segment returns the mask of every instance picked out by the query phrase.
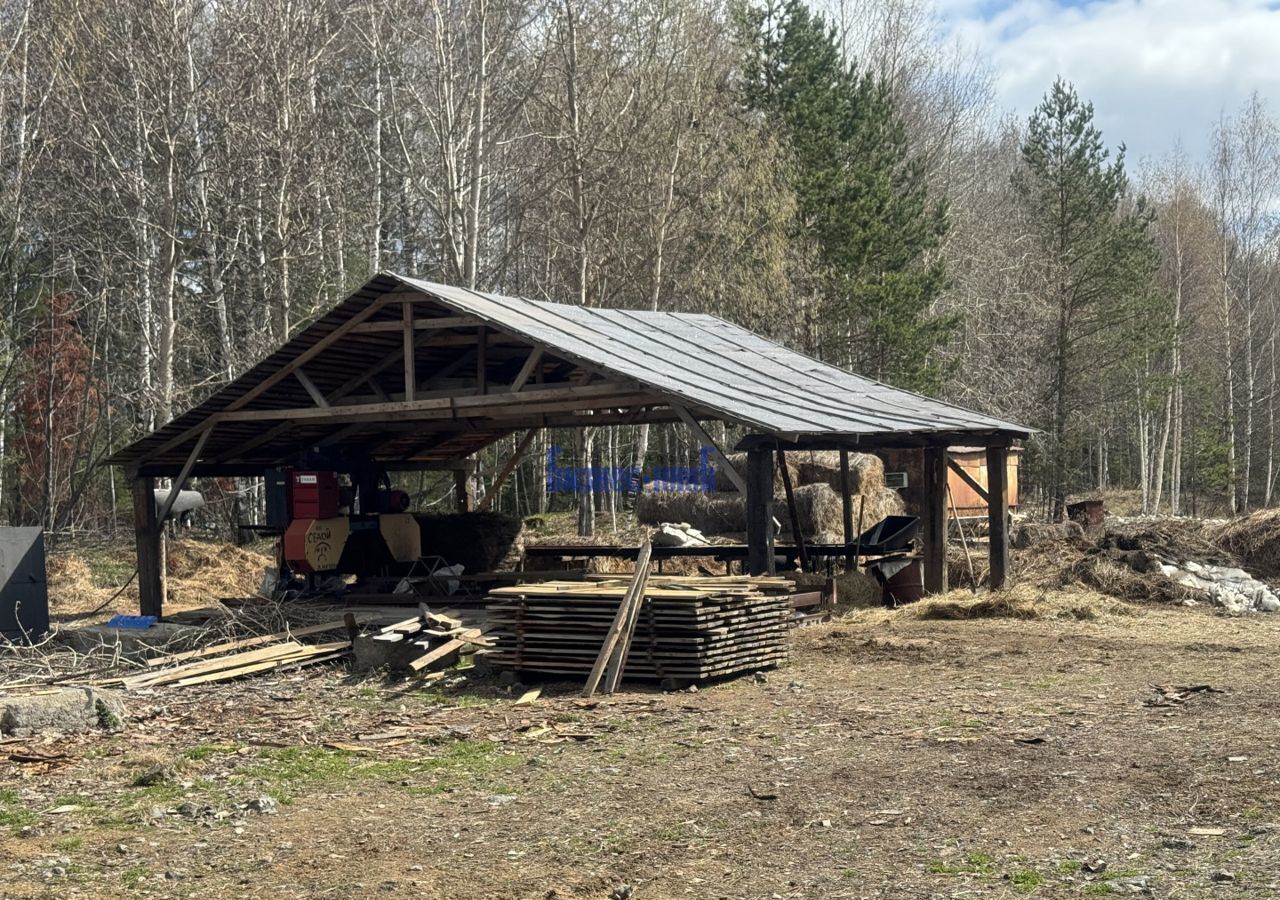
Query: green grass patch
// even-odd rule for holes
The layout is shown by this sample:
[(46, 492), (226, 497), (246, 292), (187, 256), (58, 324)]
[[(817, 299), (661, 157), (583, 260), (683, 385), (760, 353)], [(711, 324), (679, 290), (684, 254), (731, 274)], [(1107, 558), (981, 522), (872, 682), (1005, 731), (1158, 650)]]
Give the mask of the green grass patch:
[(94, 586), (100, 588), (119, 588), (133, 575), (135, 564), (131, 555), (107, 548), (87, 548), (77, 551), (89, 569)]
[(1067, 875), (1074, 874), (1080, 871), (1082, 864), (1079, 860), (1063, 860), (1058, 863), (1056, 867), (1056, 871), (1061, 874)]
[(973, 852), (966, 855), (963, 859), (952, 862), (948, 862), (941, 860), (936, 860), (928, 864), (928, 871), (933, 874), (950, 875), (990, 875), (994, 873), (995, 867), (994, 861), (990, 855), (980, 852)]
[(125, 885), (129, 888), (137, 888), (144, 882), (152, 878), (154, 873), (150, 869), (145, 866), (133, 866), (126, 870), (122, 875), (122, 879)]
[(68, 836), (56, 840), (53, 844), (54, 848), (60, 851), (68, 852), (80, 849), (83, 845), (83, 838), (76, 836)]
[(1010, 882), (1016, 890), (1026, 893), (1034, 891), (1042, 885), (1044, 881), (1043, 877), (1040, 873), (1033, 870), (1020, 870), (1012, 873), (1009, 877)]

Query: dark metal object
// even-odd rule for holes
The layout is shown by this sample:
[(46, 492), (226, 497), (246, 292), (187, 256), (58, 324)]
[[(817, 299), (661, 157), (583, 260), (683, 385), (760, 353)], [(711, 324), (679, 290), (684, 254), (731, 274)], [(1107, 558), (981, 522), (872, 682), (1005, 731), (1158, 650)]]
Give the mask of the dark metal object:
[(48, 631), (49, 623), (47, 586), (43, 532), (39, 527), (0, 527), (0, 630), (7, 639), (16, 642), (31, 642), (37, 640)]
[(858, 539), (859, 548), (862, 555), (879, 555), (906, 551), (910, 549), (920, 523), (920, 518), (913, 516), (892, 515), (885, 518), (860, 535)]

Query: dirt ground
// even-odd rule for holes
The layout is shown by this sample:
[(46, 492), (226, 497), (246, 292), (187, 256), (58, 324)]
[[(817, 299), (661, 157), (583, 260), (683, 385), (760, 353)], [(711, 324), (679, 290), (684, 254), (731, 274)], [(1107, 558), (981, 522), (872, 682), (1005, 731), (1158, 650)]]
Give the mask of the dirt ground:
[[(341, 667), (131, 695), (123, 731), (69, 739), (0, 743), (0, 897), (609, 898), (652, 898), (1063, 897), (1148, 891), (1154, 897), (1271, 897), (1280, 894), (1280, 793), (1274, 677), (1280, 617), (1229, 618), (1201, 609), (1146, 607), (1096, 618), (927, 620), (914, 611), (871, 611), (795, 633), (792, 663), (767, 675), (676, 694), (636, 688), (595, 703), (577, 699), (576, 685), (548, 684), (534, 703), (516, 705), (521, 688), (474, 676), (455, 688), (426, 691), (411, 683), (353, 678)], [(1153, 685), (1214, 687), (1163, 701)]]

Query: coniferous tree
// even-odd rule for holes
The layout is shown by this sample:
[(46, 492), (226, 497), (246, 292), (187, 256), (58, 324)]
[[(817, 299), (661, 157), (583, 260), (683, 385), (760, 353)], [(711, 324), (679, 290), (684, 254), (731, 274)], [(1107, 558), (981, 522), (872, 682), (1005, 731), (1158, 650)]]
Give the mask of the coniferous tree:
[(1033, 292), (1044, 305), (1043, 358), (1049, 371), (1041, 423), (1049, 440), (1045, 478), (1053, 519), (1061, 518), (1072, 479), (1071, 461), (1079, 457), (1081, 417), (1087, 406), (1105, 400), (1109, 377), (1131, 387), (1128, 377), (1152, 343), (1162, 340), (1166, 323), (1159, 314), (1164, 297), (1154, 288), (1159, 258), (1149, 231), (1152, 216), (1143, 199), (1130, 199), (1122, 145), (1113, 162), (1094, 123), (1092, 105), (1081, 101), (1073, 87), (1059, 78), (1030, 119), (1022, 150), (1022, 166), (1013, 175), (1013, 185), (1025, 211), (1027, 226), (1037, 245)]
[(932, 305), (947, 283), (942, 259), (936, 251), (947, 227), (945, 207), (929, 197), (923, 165), (914, 158), (889, 85), (845, 62), (834, 31), (800, 0), (786, 0), (746, 12), (744, 19), (750, 48), (744, 68), (744, 96), (747, 107), (765, 115), (778, 127), (789, 150), (797, 208), (793, 239), (811, 247), (815, 271), (797, 291), (811, 302), (817, 323), (809, 332), (810, 347), (830, 359), (902, 386), (937, 389), (942, 373), (931, 355), (955, 327), (954, 319), (932, 315)]

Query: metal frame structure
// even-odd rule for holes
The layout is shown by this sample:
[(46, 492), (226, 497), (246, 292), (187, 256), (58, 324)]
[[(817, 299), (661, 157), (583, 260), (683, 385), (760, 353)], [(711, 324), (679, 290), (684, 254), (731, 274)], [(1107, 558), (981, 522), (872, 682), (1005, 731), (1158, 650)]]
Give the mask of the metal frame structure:
[[(717, 462), (746, 498), (751, 572), (773, 569), (771, 504), (774, 455), (800, 449), (871, 450), (890, 447), (923, 449), (931, 479), (925, 521), (926, 589), (945, 590), (946, 446), (955, 443), (986, 446), (998, 473), (1010, 443), (1028, 436), (1029, 429), (860, 377), (785, 348), (715, 316), (581, 307), (507, 297), (380, 273), (269, 356), (191, 410), (112, 455), (106, 462), (125, 468), (132, 477), (142, 613), (160, 616), (165, 595), (159, 537), (167, 509), (156, 510), (152, 493), (156, 477), (172, 477), (171, 499), (192, 476), (258, 475), (316, 446), (365, 455), (392, 470), (454, 470), (459, 508), (472, 508), (468, 473), (473, 453), (508, 435), (528, 431), (499, 480), (509, 474), (538, 429), (684, 422), (709, 446), (716, 446), (700, 423), (715, 420), (746, 429), (747, 471), (738, 473), (716, 447)], [(1008, 556), (1002, 478), (991, 479), (992, 584), (1002, 584)]]

